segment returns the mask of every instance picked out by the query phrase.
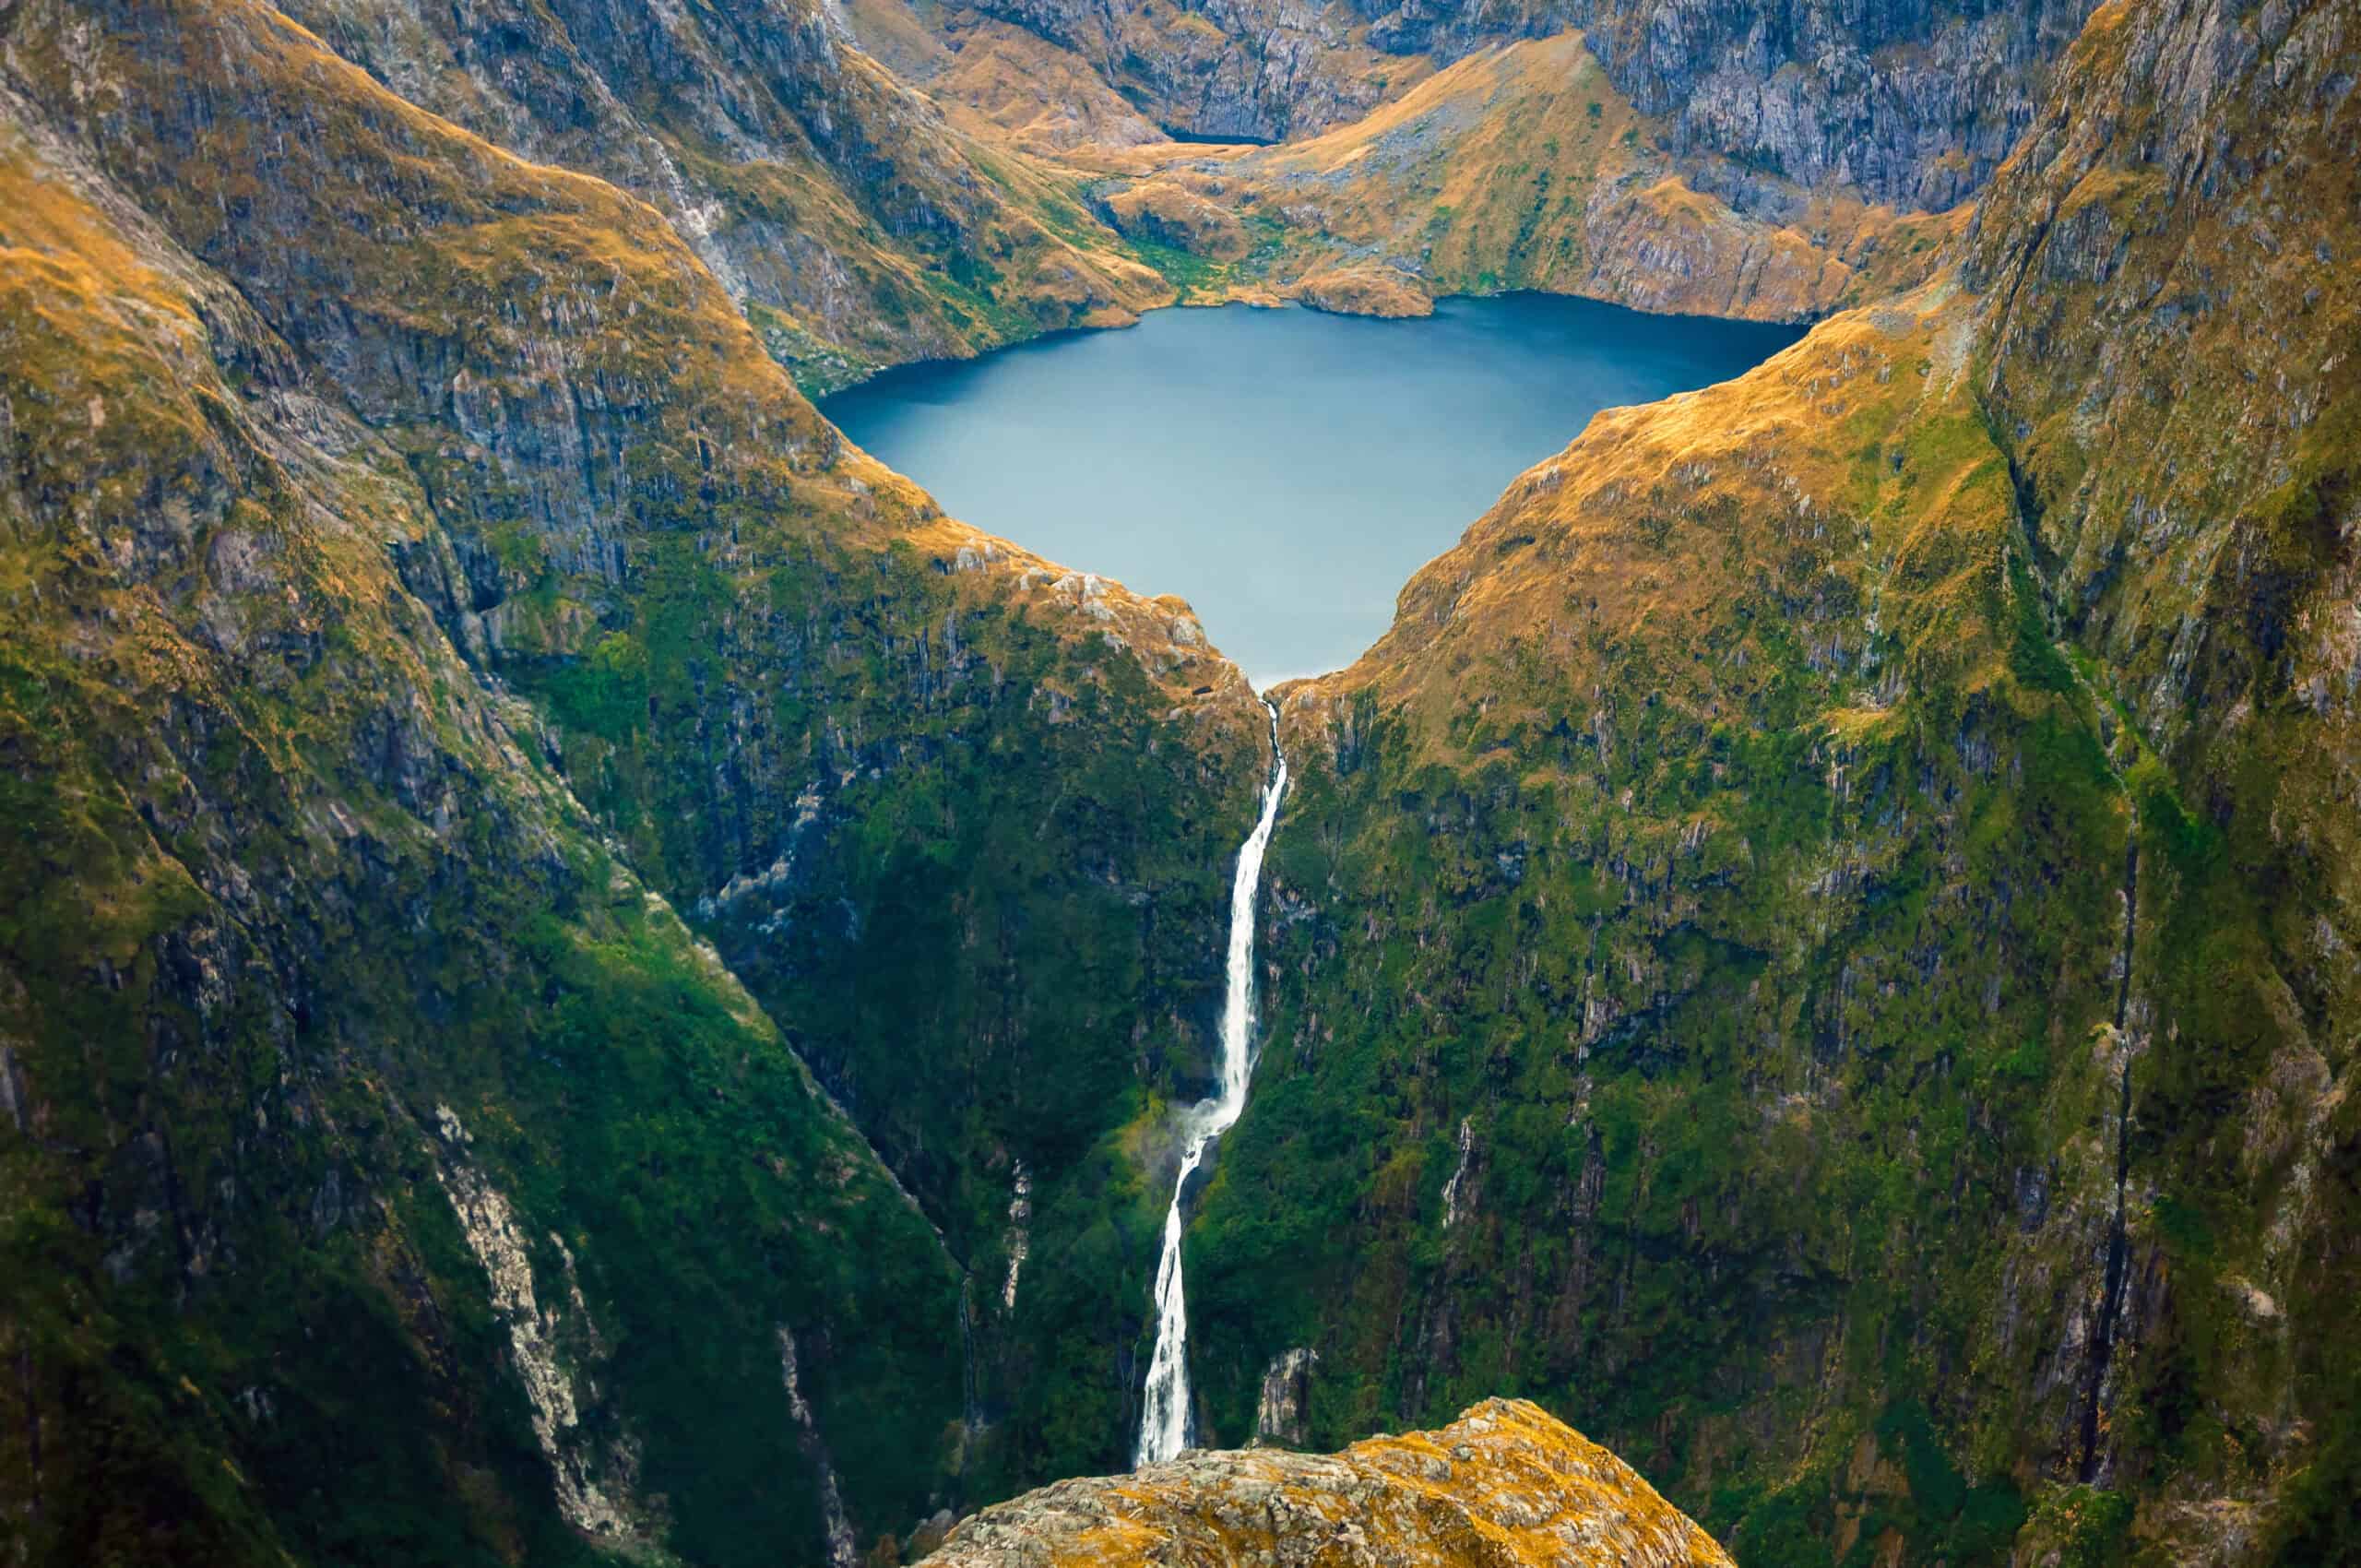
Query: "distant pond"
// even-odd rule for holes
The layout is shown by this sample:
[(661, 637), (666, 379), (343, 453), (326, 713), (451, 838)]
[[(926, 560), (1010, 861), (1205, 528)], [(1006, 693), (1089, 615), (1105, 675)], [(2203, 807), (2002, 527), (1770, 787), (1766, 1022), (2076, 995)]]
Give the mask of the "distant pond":
[(1211, 639), (1260, 685), (1347, 665), (1390, 624), (1395, 596), (1416, 568), (1454, 542), (1521, 470), (1563, 447), (1600, 408), (1642, 402), (1734, 377), (1797, 339), (1797, 328), (1703, 318), (1657, 316), (1582, 300), (1523, 294), (1442, 302), (1431, 318), (1392, 321), (1242, 306), (1157, 311), (1131, 329), (1062, 335), (967, 361), (904, 367), (827, 399), (823, 409), (859, 445), (929, 489), (950, 514), (1066, 565), (1114, 577), (1143, 594), (1176, 593), (1192, 601)]

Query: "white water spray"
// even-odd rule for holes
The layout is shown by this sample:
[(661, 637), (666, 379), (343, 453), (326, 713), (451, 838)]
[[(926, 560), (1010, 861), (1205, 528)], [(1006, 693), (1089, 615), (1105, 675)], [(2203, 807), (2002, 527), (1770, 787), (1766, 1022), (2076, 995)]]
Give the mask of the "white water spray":
[(1274, 767), (1255, 827), (1240, 849), (1233, 883), (1216, 1096), (1195, 1105), (1182, 1117), (1183, 1152), (1163, 1231), (1161, 1254), (1155, 1287), (1157, 1332), (1146, 1382), (1135, 1467), (1172, 1458), (1189, 1445), (1192, 1405), (1187, 1371), (1187, 1319), (1181, 1259), (1182, 1196), (1189, 1178), (1199, 1169), (1210, 1142), (1236, 1123), (1245, 1105), (1252, 1060), (1252, 968), (1255, 908), (1263, 861), (1288, 777), (1286, 760), (1279, 748), (1275, 709), (1264, 703), (1271, 719)]

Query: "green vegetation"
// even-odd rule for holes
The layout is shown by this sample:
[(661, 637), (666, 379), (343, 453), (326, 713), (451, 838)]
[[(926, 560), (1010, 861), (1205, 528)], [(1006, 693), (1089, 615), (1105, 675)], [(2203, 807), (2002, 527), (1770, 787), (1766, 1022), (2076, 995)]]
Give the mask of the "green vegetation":
[[(765, 1562), (818, 1550), (825, 1462), (863, 1546), (935, 1512), (1122, 1459), (1153, 1257), (1158, 1131), (1204, 1078), (1228, 866), (1263, 762), (1253, 709), (1149, 664), (1026, 572), (981, 566), (904, 484), (850, 457), (801, 397), (917, 340), (952, 350), (1008, 339), (1172, 286), (1201, 293), (1268, 274), (1290, 243), (1280, 217), (1248, 212), (1243, 261), (1106, 240), (1074, 182), (987, 158), (974, 187), (929, 180), (917, 144), (841, 146), (874, 207), (665, 132), (743, 221), (843, 239), (869, 314), (838, 342), (785, 306), (738, 308), (681, 239), (599, 181), (517, 161), (414, 107), (256, 6), (21, 3), (3, 19), (13, 89), (59, 141), (0, 127), (0, 422), (15, 456), (0, 538), (0, 1555), (37, 1561)], [(2210, 125), (2174, 121), (2176, 53), (2139, 6), (2100, 12), (2060, 100), (1958, 238), (1956, 279), (1839, 321), (1740, 386), (1609, 416), (1418, 582), (1373, 660), (1288, 710), (1299, 781), (1270, 858), (1257, 1096), (1213, 1168), (1189, 1241), (1195, 1366), (1213, 1436), (1242, 1440), (1271, 1358), (1310, 1345), (1317, 1446), (1523, 1392), (1618, 1448), (1757, 1562), (2121, 1562), (2356, 1551), (2355, 1151), (2350, 529), (2360, 368), (2331, 354), (2361, 307), (2321, 225), (2353, 210), (2353, 106), (2328, 49), (2228, 48)], [(1728, 215), (1649, 162), (1626, 105), (1558, 73), (1554, 102), (1474, 171), (1415, 168), (1331, 213), (1471, 287), (1553, 280), (1608, 180), (1691, 240)], [(2245, 169), (2239, 213), (2161, 211), (2159, 169)], [(1017, 1169), (1029, 1180), (1028, 1262), (1007, 1307)], [(583, 1535), (582, 1475), (615, 1505), (612, 1551)]]
[[(1742, 1429), (1797, 1430), (1825, 1323), (1910, 1325), (1846, 1351), (1880, 1360), (1887, 1389), (1940, 1388), (1936, 1368), (1972, 1360), (1982, 1333), (1969, 1284), (1999, 1263), (2018, 1170), (2034, 1158), (2045, 1110), (2083, 1097), (2079, 1042), (2111, 1013), (2109, 905), (2124, 825), (2084, 727), (2066, 713), (2019, 730), (1993, 705), (1969, 722), (1973, 732), (2021, 734), (2023, 783), (2005, 788), (1913, 727), (1849, 756), (1845, 794), (1831, 795), (1826, 746), (1799, 727), (1683, 731), (1662, 705), (1621, 713), (1612, 763), (1567, 747), (1565, 725), (1459, 738), (1486, 766), (1406, 774), (1407, 739), (1384, 721), (1362, 730), (1351, 772), (1307, 771), (1276, 841), (1274, 887), (1323, 908), (1320, 920), (1276, 932), (1265, 1051), (1252, 1113), (1229, 1140), (1191, 1245), (1192, 1289), (1221, 1436), (1241, 1432), (1263, 1363), (1288, 1344), (1317, 1345), (1313, 1447), (1391, 1424), (1424, 1424), (1491, 1390), (1529, 1396), (1640, 1463), (1751, 1561), (1810, 1560), (1833, 1529), (1825, 1481), (1770, 1495), (1684, 1495), (1684, 1473), (1778, 1474), (1793, 1450), (1741, 1438)], [(1965, 1454), (2014, 1420), (2006, 1375), (1982, 1385), (1968, 1437), (1937, 1436), (1921, 1402), (1860, 1412), (1907, 1461), (1906, 1491), (1872, 1507), (1869, 1538), (1890, 1525), (1956, 1562), (2004, 1561), (2023, 1511), (2012, 1487), (1964, 1479)], [(1880, 831), (1898, 800), (1957, 799), (1943, 843), (1916, 848)], [(1962, 890), (2033, 877), (2074, 887), (2040, 910), (1956, 909)], [(1837, 897), (1797, 898), (1825, 867), (1865, 864), (1862, 881)], [(1967, 947), (1929, 935), (1964, 919), (2000, 939)], [(1446, 1229), (1442, 1189), (1455, 1180), (1474, 1217)], [(1676, 847), (1682, 822), (1716, 825), (1698, 851)], [(1625, 787), (1661, 805), (1633, 819), (1618, 803)], [(1966, 875), (1937, 881), (1937, 865), (1964, 852)], [(1462, 1173), (1454, 1136), (1465, 1119), (1474, 1153)], [(1764, 694), (1774, 713), (1800, 694), (1784, 684)], [(1922, 1280), (1959, 1282), (1929, 1299)]]
[[(1207, 702), (1169, 724), (1171, 695), (1066, 606), (1025, 610), (1014, 574), (960, 579), (910, 536), (934, 522), (898, 481), (840, 463), (835, 442), (678, 240), (597, 182), (519, 163), (398, 101), (266, 13), (234, 5), (173, 11), (172, 29), (111, 28), (98, 69), (161, 103), (187, 41), (219, 114), (163, 116), (67, 174), (7, 140), (0, 247), (49, 259), (0, 273), (0, 344), (21, 371), (0, 414), (22, 447), (0, 538), (0, 1554), (86, 1561), (572, 1562), (626, 1553), (717, 1565), (818, 1555), (825, 1462), (860, 1542), (1107, 1453), (1122, 1434), (1121, 1368), (1146, 1297), (1125, 1130), (1150, 1093), (1197, 1075), (1222, 864), (1251, 802), (1252, 730)], [(712, 907), (709, 932), (739, 951), (758, 1000), (672, 912), (785, 857), (789, 944), (744, 902)], [(1038, 1265), (1014, 1320), (997, 1302), (1012, 1158), (1034, 1168)], [(85, 185), (136, 167), (178, 270), (155, 270)], [(8, 21), (42, 93), (67, 12), (39, 6)], [(321, 442), (260, 422), (248, 401), (303, 386)], [(245, 212), (253, 137), (279, 147), (267, 220)], [(816, 1441), (807, 1441), (781, 1373), (789, 1333)], [(842, 1115), (809, 1076), (808, 1057), (852, 1103)]]

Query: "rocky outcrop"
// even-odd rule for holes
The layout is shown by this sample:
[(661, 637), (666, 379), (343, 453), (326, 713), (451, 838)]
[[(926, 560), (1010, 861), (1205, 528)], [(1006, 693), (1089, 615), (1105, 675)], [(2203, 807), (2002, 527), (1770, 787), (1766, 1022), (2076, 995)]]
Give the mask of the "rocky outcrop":
[(781, 1380), (799, 1444), (813, 1466), (817, 1479), (826, 1563), (832, 1568), (850, 1568), (856, 1559), (856, 1536), (843, 1502), (842, 1488), (809, 1402), (802, 1393), (798, 1345), (790, 1330), (783, 1324), (777, 1327)]
[(984, 1512), (962, 1524), (928, 1562), (950, 1568), (1048, 1568), (1193, 1562), (1274, 1565), (1312, 1561), (1351, 1568), (1415, 1563), (1439, 1568), (1536, 1568), (1578, 1562), (1654, 1568), (1727, 1568), (1730, 1560), (1713, 1540), (1613, 1455), (1524, 1401), (1491, 1399), (1440, 1431), (1370, 1439), (1330, 1457), (1258, 1450), (1190, 1453), (1124, 1477), (1063, 1481)]
[(529, 1245), (517, 1228), (513, 1204), (468, 1158), (470, 1135), (448, 1106), (434, 1107), (434, 1172), (489, 1286), (489, 1305), (506, 1325), (513, 1370), (525, 1391), (535, 1437), (552, 1470), (558, 1510), (569, 1525), (591, 1538), (617, 1545), (639, 1536), (631, 1499), (609, 1478), (628, 1475), (631, 1455), (628, 1438), (618, 1439), (619, 1464), (600, 1458), (583, 1432), (582, 1388), (560, 1339), (571, 1339), (595, 1352), (599, 1340), (575, 1275), (572, 1255), (554, 1233), (550, 1240), (564, 1261), (575, 1322), (563, 1319), (554, 1302), (545, 1310), (539, 1301)]
[(1298, 1448), (1309, 1441), (1311, 1376), (1318, 1359), (1315, 1351), (1300, 1347), (1288, 1349), (1274, 1359), (1264, 1373), (1255, 1420), (1256, 1443), (1269, 1441)]
[(1289, 297), (1311, 308), (1340, 314), (1392, 318), (1418, 316), (1432, 313), (1432, 298), (1398, 274), (1384, 267), (1334, 267), (1315, 269), (1294, 282)]
[(1029, 1254), (1032, 1215), (1031, 1177), (1021, 1160), (1015, 1163), (1007, 1214), (1007, 1228), (1003, 1243), (1008, 1264), (1002, 1291), (1003, 1311), (1013, 1314), (1015, 1311), (1023, 1265)]

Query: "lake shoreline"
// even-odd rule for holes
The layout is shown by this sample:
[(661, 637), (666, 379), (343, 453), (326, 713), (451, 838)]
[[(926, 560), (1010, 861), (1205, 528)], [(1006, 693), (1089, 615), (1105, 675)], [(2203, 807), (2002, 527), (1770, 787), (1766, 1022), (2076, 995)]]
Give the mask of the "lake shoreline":
[(906, 364), (827, 398), (821, 410), (856, 444), (929, 491), (948, 514), (1074, 568), (1188, 600), (1211, 638), (1259, 687), (1348, 664), (1391, 623), (1400, 588), (1418, 566), (1452, 544), (1523, 470), (1561, 450), (1600, 409), (1651, 401), (1737, 375), (1802, 336), (1798, 327), (1650, 314), (1577, 297), (1525, 291), (1442, 300), (1430, 315), (1401, 320), (1235, 305), (1150, 315), (1129, 333), (1059, 332), (976, 358)]
[(1409, 313), (1358, 309), (1298, 293), (1285, 294), (1258, 284), (1233, 286), (1219, 293), (1182, 293), (1171, 301), (1125, 314), (1125, 318), (1080, 321), (1046, 329), (964, 355), (931, 355), (860, 366), (855, 378), (807, 397), (825, 415), (830, 401), (902, 371), (970, 363), (1040, 344), (1133, 330), (1146, 322), (1170, 314), (1239, 307), (1273, 312), (1294, 310), (1356, 320), (1408, 323), (1428, 319), (1445, 307), (1465, 303), (1525, 299), (1571, 301), (1600, 304), (1669, 322), (1726, 324), (1791, 330), (1797, 339), (1827, 315), (1790, 320), (1653, 310), (1603, 295), (1537, 289), (1455, 291), (1422, 297), (1429, 308)]

